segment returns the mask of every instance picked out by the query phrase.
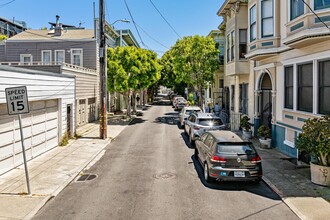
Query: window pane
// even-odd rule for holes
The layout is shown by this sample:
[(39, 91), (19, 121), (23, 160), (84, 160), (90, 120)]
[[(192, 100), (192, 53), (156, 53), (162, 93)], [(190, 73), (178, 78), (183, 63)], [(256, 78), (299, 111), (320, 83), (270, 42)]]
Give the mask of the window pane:
[(313, 108), (313, 71), (312, 69), (313, 65), (311, 64), (305, 64), (303, 65), (299, 65), (298, 68), (298, 110), (310, 112), (312, 112)]
[(263, 19), (262, 22), (262, 36), (272, 36), (273, 34), (273, 28), (274, 30), (273, 23), (273, 18), (271, 17), (272, 18)]
[(314, 8), (315, 10), (320, 9), (329, 8), (330, 6), (330, 0), (314, 0)]
[(239, 32), (239, 42), (242, 43), (247, 43), (247, 30), (245, 29), (240, 29)]
[(291, 67), (285, 67), (285, 97), (284, 95), (285, 101), (285, 108), (292, 109), (293, 109), (293, 66), (289, 66)]
[(291, 2), (291, 20), (292, 20), (301, 15), (304, 14), (304, 4), (302, 0), (290, 0)]
[(50, 64), (51, 60), (51, 53), (48, 51), (43, 51), (42, 54), (43, 52), (42, 58), (44, 59), (42, 60), (43, 64)]
[(265, 0), (261, 2), (262, 4), (262, 18), (272, 17), (273, 15), (273, 4), (272, 0)]
[(55, 55), (56, 57), (55, 58), (57, 63), (63, 63), (64, 61), (64, 52), (62, 51), (56, 51)]
[(254, 25), (251, 25), (251, 37), (250, 35), (251, 41), (256, 39), (256, 24), (252, 24)]
[(256, 22), (256, 6), (253, 6), (250, 10), (250, 22), (251, 24), (255, 22)]
[(324, 61), (319, 63), (319, 113), (322, 114), (330, 114), (330, 106), (329, 97), (326, 96), (330, 94), (330, 61)]

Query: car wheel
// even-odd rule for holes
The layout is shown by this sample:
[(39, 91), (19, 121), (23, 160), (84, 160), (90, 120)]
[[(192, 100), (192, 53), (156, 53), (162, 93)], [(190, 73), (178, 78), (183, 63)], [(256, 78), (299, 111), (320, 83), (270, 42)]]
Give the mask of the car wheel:
[(194, 155), (196, 160), (198, 160), (198, 152), (197, 148), (195, 148)]
[(208, 181), (208, 183), (213, 181), (214, 179), (209, 176), (209, 170), (207, 162), (205, 162), (204, 165), (204, 178), (207, 183)]
[(257, 178), (259, 179), (254, 180), (254, 183), (259, 184), (261, 180), (261, 178)]
[(192, 136), (192, 132), (190, 130), (189, 137), (189, 143), (193, 146), (195, 141), (194, 141)]

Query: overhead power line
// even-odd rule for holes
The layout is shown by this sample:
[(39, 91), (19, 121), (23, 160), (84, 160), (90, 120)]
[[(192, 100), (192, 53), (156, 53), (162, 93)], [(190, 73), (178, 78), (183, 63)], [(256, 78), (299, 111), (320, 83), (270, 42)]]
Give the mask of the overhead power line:
[(151, 39), (160, 45), (167, 49), (171, 49), (170, 48), (166, 46), (154, 38), (145, 31), (141, 26), (136, 23), (137, 26)]
[(133, 17), (129, 7), (126, 1), (127, 0), (124, 0), (124, 2), (128, 11), (132, 21), (134, 25), (138, 35), (142, 44), (143, 45), (149, 49), (143, 41), (141, 36), (139, 32), (135, 21)]
[(15, 1), (16, 0), (12, 0), (6, 3), (0, 4), (0, 8), (5, 6)]
[(178, 33), (166, 19), (155, 5), (152, 0), (149, 0), (151, 4), (152, 4), (155, 9), (160, 15), (169, 26), (175, 33), (181, 40), (181, 37)]

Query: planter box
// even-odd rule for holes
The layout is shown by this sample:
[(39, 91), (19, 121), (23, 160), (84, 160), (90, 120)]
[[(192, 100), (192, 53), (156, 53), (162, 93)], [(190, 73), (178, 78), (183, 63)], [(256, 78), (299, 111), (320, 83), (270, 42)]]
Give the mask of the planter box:
[(251, 139), (252, 137), (252, 131), (244, 131), (243, 129), (243, 137), (246, 139)]
[(272, 139), (268, 138), (266, 139), (259, 139), (260, 144), (262, 148), (265, 148), (270, 149), (271, 147), (271, 143)]
[(317, 165), (312, 163), (310, 163), (311, 179), (312, 182), (319, 185), (326, 186), (330, 186), (330, 167)]

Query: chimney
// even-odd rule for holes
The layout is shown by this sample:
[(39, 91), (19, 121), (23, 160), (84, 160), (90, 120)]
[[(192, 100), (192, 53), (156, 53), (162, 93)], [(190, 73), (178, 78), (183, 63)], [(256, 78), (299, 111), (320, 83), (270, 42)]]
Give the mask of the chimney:
[(63, 24), (59, 23), (59, 20), (60, 16), (56, 15), (56, 21), (55, 32), (54, 36), (61, 36), (62, 29), (62, 25)]

